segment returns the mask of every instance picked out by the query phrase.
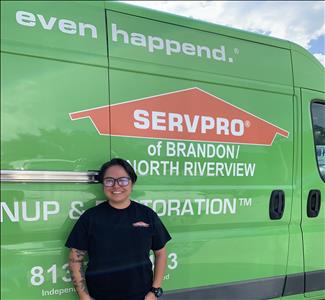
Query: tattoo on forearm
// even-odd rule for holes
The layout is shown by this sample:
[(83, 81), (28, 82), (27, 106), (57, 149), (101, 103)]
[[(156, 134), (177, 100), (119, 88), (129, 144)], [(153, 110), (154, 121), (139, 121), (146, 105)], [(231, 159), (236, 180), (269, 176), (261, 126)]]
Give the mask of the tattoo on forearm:
[(77, 291), (78, 289), (84, 292), (88, 295), (89, 295), (88, 290), (86, 284), (86, 282), (84, 272), (82, 265), (80, 265), (80, 269), (79, 270), (81, 277), (81, 279), (77, 280), (79, 279), (75, 278), (74, 272), (71, 271), (71, 277), (74, 287), (75, 287)]
[(70, 255), (69, 262), (74, 263), (82, 263), (85, 255), (86, 255), (87, 251), (82, 251), (77, 249), (73, 249), (71, 250), (74, 255), (72, 258)]
[(70, 258), (69, 261), (71, 263), (81, 263), (84, 261), (82, 259), (78, 259)]
[[(70, 256), (69, 261), (69, 263), (74, 264), (76, 263), (79, 264), (79, 268), (76, 270), (77, 269), (73, 268), (70, 266), (69, 270), (70, 268), (71, 279), (73, 284), (77, 291), (82, 291), (88, 295), (90, 295), (89, 294), (86, 283), (84, 270), (83, 267), (83, 259), (87, 252), (88, 251), (83, 251), (75, 249), (71, 249), (73, 255)], [(76, 278), (76, 275), (77, 271), (81, 275)], [(70, 257), (72, 256), (74, 256), (74, 257)]]
[(80, 250), (76, 249), (72, 250), (74, 251), (78, 258), (79, 258), (83, 259), (87, 252), (87, 251)]

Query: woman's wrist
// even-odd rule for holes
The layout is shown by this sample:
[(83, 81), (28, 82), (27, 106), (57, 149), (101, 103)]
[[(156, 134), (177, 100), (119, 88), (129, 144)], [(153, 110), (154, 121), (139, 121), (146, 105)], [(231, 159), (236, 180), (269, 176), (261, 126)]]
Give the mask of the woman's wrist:
[(92, 296), (87, 295), (86, 296), (82, 296), (78, 298), (81, 300), (95, 300), (95, 298), (90, 297)]

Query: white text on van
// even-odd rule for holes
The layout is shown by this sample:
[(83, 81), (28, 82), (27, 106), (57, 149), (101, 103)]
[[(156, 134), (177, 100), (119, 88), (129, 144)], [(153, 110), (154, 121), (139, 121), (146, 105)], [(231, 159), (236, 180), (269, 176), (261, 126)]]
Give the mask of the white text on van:
[(134, 46), (138, 46), (142, 47), (147, 48), (148, 52), (152, 53), (156, 51), (164, 51), (166, 55), (185, 54), (183, 55), (192, 56), (203, 57), (217, 61), (233, 63), (235, 59), (226, 56), (226, 49), (224, 45), (220, 45), (220, 47), (211, 48), (207, 46), (203, 45), (196, 45), (189, 42), (181, 42), (176, 40), (170, 39), (164, 39), (158, 36), (145, 36), (144, 34), (135, 32), (128, 33), (126, 30), (118, 29), (116, 24), (112, 23), (111, 28), (111, 37), (113, 42), (117, 42), (119, 40), (123, 41), (124, 44), (130, 44)]
[(162, 131), (171, 131), (195, 133), (200, 133), (204, 134), (213, 129), (217, 135), (222, 135), (243, 136), (244, 132), (245, 124), (243, 120), (237, 119), (228, 120), (227, 118), (206, 116), (195, 115), (192, 120), (188, 114), (184, 114), (184, 115), (177, 113), (153, 111), (151, 113), (146, 110), (141, 110), (139, 109), (134, 111), (134, 128), (146, 130), (148, 129)]
[(71, 20), (65, 19), (59, 19), (56, 17), (51, 16), (48, 20), (43, 15), (39, 14), (34, 15), (33, 13), (24, 11), (16, 11), (16, 19), (17, 23), (23, 26), (31, 27), (35, 27), (39, 22), (42, 28), (46, 30), (53, 30), (56, 23), (61, 32), (65, 33), (65, 34), (85, 36), (87, 28), (90, 33), (92, 38), (97, 38), (97, 29), (94, 25), (90, 24), (82, 23), (77, 23)]

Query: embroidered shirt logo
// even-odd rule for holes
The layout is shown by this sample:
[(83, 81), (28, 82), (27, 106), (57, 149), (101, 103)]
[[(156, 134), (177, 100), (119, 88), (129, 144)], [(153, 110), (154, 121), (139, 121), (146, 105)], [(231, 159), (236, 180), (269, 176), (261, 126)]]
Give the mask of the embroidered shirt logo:
[(142, 221), (138, 221), (140, 222), (136, 222), (132, 224), (134, 228), (135, 227), (149, 227), (150, 225)]

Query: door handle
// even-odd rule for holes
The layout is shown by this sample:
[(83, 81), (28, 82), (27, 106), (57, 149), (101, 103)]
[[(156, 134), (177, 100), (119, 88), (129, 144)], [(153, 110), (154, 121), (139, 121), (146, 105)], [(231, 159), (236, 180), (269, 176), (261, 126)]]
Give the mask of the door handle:
[(283, 190), (273, 190), (271, 194), (269, 205), (269, 215), (271, 220), (281, 219), (283, 215), (284, 211), (285, 203), (285, 194)]
[(318, 216), (320, 210), (321, 202), (321, 194), (320, 190), (310, 190), (308, 195), (307, 206), (307, 215), (309, 218), (313, 218)]

